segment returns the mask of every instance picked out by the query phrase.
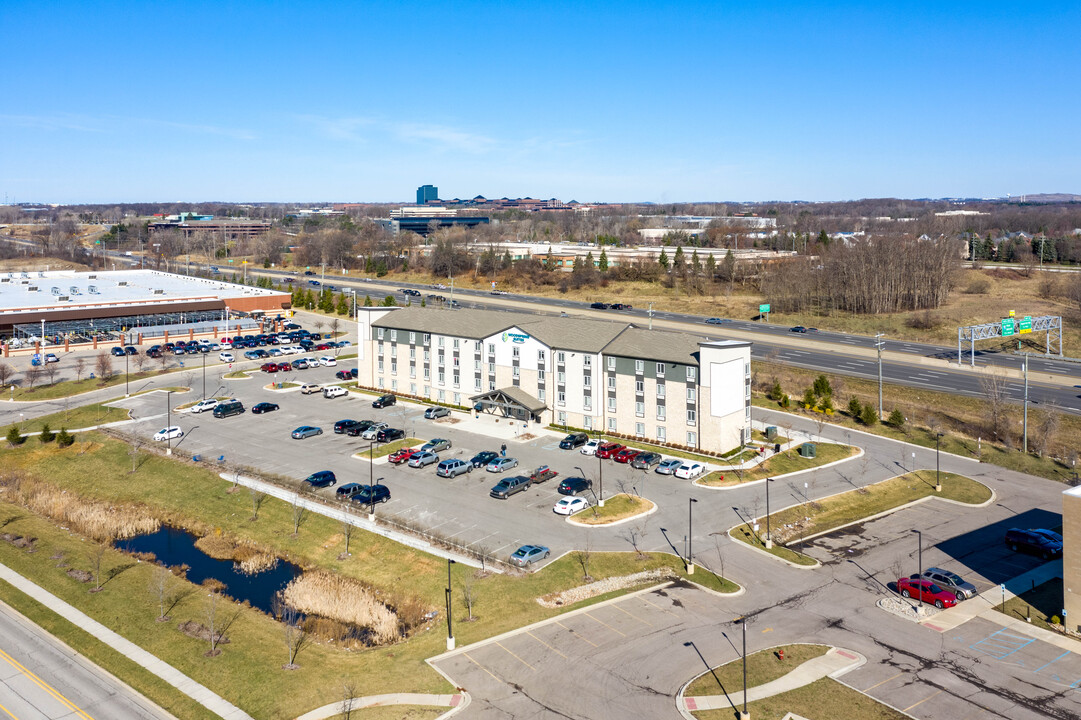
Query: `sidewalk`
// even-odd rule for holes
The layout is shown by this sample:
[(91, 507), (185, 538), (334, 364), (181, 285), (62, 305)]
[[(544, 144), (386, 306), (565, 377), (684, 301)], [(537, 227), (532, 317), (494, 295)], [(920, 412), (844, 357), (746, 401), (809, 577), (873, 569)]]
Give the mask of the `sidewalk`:
[[(465, 693), (437, 695), (433, 694), (407, 693), (395, 693), (354, 698), (351, 708), (354, 712), (364, 708), (403, 705), (415, 705), (445, 707), (451, 708), (448, 712), (441, 714), (436, 720), (450, 717), (469, 704), (469, 696)], [(343, 714), (342, 709), (342, 700), (313, 710), (300, 716), (295, 720), (323, 720)]]
[[(826, 677), (836, 678), (866, 663), (866, 658), (860, 654), (853, 651), (833, 647), (824, 655), (809, 660), (798, 666), (782, 677), (768, 683), (747, 689), (747, 701), (752, 702), (799, 688)], [(714, 695), (689, 697), (683, 696), (682, 689), (677, 698), (682, 715), (688, 716), (687, 711), (720, 710), (738, 708), (743, 704), (743, 691)]]
[[(990, 618), (997, 622), (1007, 622), (1009, 617), (993, 609), (1003, 603), (1003, 598), (1007, 601), (1024, 592), (1031, 590), (1034, 584), (1039, 585), (1049, 580), (1062, 577), (1062, 560), (1057, 560), (1042, 565), (1007, 581), (1004, 595), (1001, 587), (994, 587), (951, 608), (939, 612), (919, 624), (932, 629), (944, 633), (978, 616)], [(1022, 627), (1031, 630), (1041, 630), (1021, 621)], [(1078, 641), (1070, 639), (1072, 649), (1076, 649)], [(1069, 639), (1054, 633), (1048, 633), (1056, 638)]]

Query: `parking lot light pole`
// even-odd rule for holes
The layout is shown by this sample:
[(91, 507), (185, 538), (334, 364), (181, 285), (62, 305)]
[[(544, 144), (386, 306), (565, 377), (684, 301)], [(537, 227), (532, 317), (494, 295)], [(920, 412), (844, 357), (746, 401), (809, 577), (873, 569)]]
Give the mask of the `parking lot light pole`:
[[(172, 390), (166, 391), (167, 405), (167, 428), (171, 427), (171, 398)], [(167, 455), (171, 455), (171, 433), (167, 431)]]
[(688, 498), (688, 521), (689, 525), (688, 532), (688, 547), (687, 570), (687, 575), (693, 575), (694, 571), (693, 554), (693, 505), (698, 502), (695, 498)]
[(129, 356), (125, 348), (125, 397), (130, 397), (130, 389), (129, 360)]
[(936, 492), (942, 492), (942, 486), (940, 472), (940, 440), (943, 433), (939, 432), (936, 435)]
[(373, 457), (375, 440), (373, 439), (369, 445), (369, 465), (370, 469), (369, 486), (369, 521), (374, 521), (374, 462)]
[(764, 544), (766, 549), (768, 550), (772, 548), (772, 541), (770, 519), (769, 485), (773, 482), (773, 478), (766, 478), (765, 488), (766, 506), (766, 535)]
[(598, 456), (599, 478), (599, 499), (598, 503), (599, 507), (604, 507), (603, 484), (603, 459)]
[(448, 578), (446, 592), (446, 600), (447, 630), (448, 634), (447, 639), (447, 650), (455, 650), (455, 641), (452, 630), (452, 597), (451, 574), (451, 566), (456, 562), (452, 559), (448, 558)]
[(913, 529), (912, 532), (916, 533), (918, 537), (918, 572), (921, 577), (922, 575), (922, 532), (919, 530)]
[(202, 375), (202, 382), (203, 386), (202, 393), (202, 399), (206, 399), (206, 361), (207, 353), (201, 353), (203, 362)]
[(743, 682), (743, 709), (740, 715), (741, 720), (749, 720), (749, 713), (747, 707), (747, 665), (746, 642), (746, 617), (738, 619), (743, 630), (742, 639), (742, 660)]

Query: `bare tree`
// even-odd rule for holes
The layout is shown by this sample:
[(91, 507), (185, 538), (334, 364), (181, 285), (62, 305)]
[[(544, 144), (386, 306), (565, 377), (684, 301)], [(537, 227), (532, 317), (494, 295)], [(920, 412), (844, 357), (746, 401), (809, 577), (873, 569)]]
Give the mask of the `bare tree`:
[(13, 380), (15, 373), (14, 367), (6, 363), (0, 363), (0, 387), (9, 385), (9, 381)]
[(147, 356), (144, 354), (141, 354), (134, 356), (133, 361), (135, 363), (138, 373), (141, 374), (143, 373), (147, 364), (148, 360)]
[(189, 389), (194, 387), (194, 381), (195, 375), (194, 371), (188, 370), (183, 373), (183, 385)]
[(249, 487), (249, 491), (251, 500), (252, 512), (251, 521), (257, 520), (260, 507), (265, 498), (265, 494), (253, 487)]
[(56, 363), (48, 363), (43, 367), (43, 372), (48, 379), (48, 383), (51, 385), (55, 384), (59, 368), (58, 368)]
[(203, 612), (204, 624), (207, 630), (210, 649), (205, 655), (209, 657), (220, 654), (218, 647), (228, 630), (240, 615), (240, 608), (226, 609), (223, 604), (229, 602), (216, 592), (210, 592), (207, 597)]
[(129, 455), (132, 461), (131, 474), (135, 473), (138, 467), (138, 463), (140, 456), (140, 452), (143, 445), (143, 439), (138, 434), (134, 433), (130, 436), (129, 447)]
[(299, 495), (295, 493), (291, 503), (291, 513), (293, 524), (293, 538), (299, 534), (299, 529), (305, 518), (307, 513), (306, 507), (301, 503)]
[(173, 575), (165, 566), (158, 566), (153, 572), (150, 582), (150, 592), (159, 607), (158, 623), (169, 620), (168, 614), (185, 595), (186, 593), (176, 586), (173, 580)]
[(1043, 415), (1036, 427), (1038, 431), (1034, 434), (1030, 433), (1031, 438), (1030, 443), (1032, 449), (1039, 457), (1043, 457), (1046, 450), (1049, 439), (1057, 432), (1060, 420), (1060, 415), (1057, 407), (1052, 401), (1045, 406)]
[(645, 554), (641, 549), (641, 544), (648, 532), (646, 522), (627, 526), (620, 537), (628, 542), (632, 547), (639, 558), (644, 558)]
[(97, 544), (89, 551), (89, 559), (91, 567), (91, 571), (95, 585), (91, 592), (98, 592), (102, 589), (103, 583), (103, 574), (102, 569), (107, 548), (104, 544)]
[(342, 687), (342, 698), (340, 710), (340, 714), (343, 720), (351, 720), (356, 700), (359, 690), (355, 682), (348, 680), (344, 680)]
[(592, 555), (592, 543), (591, 536), (587, 533), (584, 538), (584, 542), (573, 554), (575, 560), (581, 567), (584, 581), (588, 582), (592, 580), (589, 570), (589, 566)]
[(460, 594), (463, 602), (467, 610), (468, 618), (470, 622), (474, 620), (473, 611), (473, 607), (477, 597), (475, 586), (475, 573), (467, 573), (462, 581)]
[(987, 417), (990, 431), (996, 438), (1000, 436), (1004, 426), (1007, 397), (1007, 386), (1005, 378), (995, 374), (989, 374), (980, 377), (980, 385), (985, 397), (987, 408)]
[(283, 638), (288, 654), (288, 661), (282, 668), (292, 670), (300, 668), (296, 663), (296, 658), (303, 647), (307, 644), (308, 634), (304, 627), (300, 613), (293, 608), (285, 605), (280, 615), (280, 619), (282, 626)]
[(36, 383), (40, 378), (42, 370), (40, 366), (34, 366), (32, 365), (24, 371), (24, 379), (28, 388), (32, 389)]
[(104, 381), (109, 379), (113, 373), (113, 367), (112, 358), (109, 352), (105, 351), (101, 351), (96, 358), (95, 364), (98, 378)]
[(351, 537), (355, 529), (355, 526), (347, 520), (343, 520), (340, 525), (341, 532), (345, 541), (344, 555), (349, 556), (349, 548)]

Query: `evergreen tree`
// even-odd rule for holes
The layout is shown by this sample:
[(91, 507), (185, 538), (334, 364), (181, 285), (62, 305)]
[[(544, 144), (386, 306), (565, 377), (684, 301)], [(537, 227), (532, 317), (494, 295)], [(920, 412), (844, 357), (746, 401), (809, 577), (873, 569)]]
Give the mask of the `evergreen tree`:
[(73, 444), (74, 440), (73, 436), (67, 432), (65, 427), (62, 427), (60, 432), (56, 438), (57, 445), (60, 447), (68, 447)]
[(868, 403), (863, 406), (860, 418), (862, 423), (868, 426), (874, 425), (880, 420), (876, 408), (871, 403)]
[(384, 300), (383, 305), (387, 307), (397, 307), (397, 301), (393, 295), (387, 295)]
[(337, 314), (345, 316), (350, 314), (351, 309), (350, 304), (343, 293), (339, 295), (337, 306)]
[(721, 273), (721, 278), (730, 283), (735, 277), (735, 258), (730, 248), (726, 253), (726, 254), (722, 262)]
[(817, 240), (818, 243), (824, 246), (828, 247), (830, 243), (830, 238), (825, 230), (820, 230)]
[(695, 276), (700, 276), (702, 268), (700, 260), (696, 248), (692, 253), (692, 271)]
[(9, 431), (6, 438), (10, 446), (13, 447), (20, 445), (25, 441), (25, 437), (22, 436), (17, 425), (13, 425)]
[(512, 265), (512, 258), (509, 251), (505, 251), (502, 261), (502, 269), (509, 269)]
[(712, 281), (716, 278), (717, 270), (715, 258), (712, 253), (707, 256), (706, 265), (707, 275), (709, 280)]
[(851, 416), (858, 421), (862, 416), (863, 406), (860, 400), (856, 397), (852, 396), (849, 401), (848, 406), (848, 411)]
[(591, 269), (595, 268), (594, 259), (591, 251), (588, 251), (585, 260), (585, 264), (586, 268)]
[(371, 295), (366, 295), (363, 304), (364, 307), (371, 307), (373, 306), (373, 302), (370, 296)]
[(554, 269), (555, 265), (553, 254), (551, 247), (549, 247), (544, 263), (544, 268), (549, 271)]
[(825, 374), (820, 374), (813, 382), (812, 390), (817, 398), (826, 398), (832, 396), (832, 388), (830, 383)]
[(666, 251), (662, 248), (661, 252), (658, 258), (658, 261), (663, 270), (667, 272), (669, 270), (670, 264)]
[(905, 418), (902, 412), (895, 408), (891, 413), (887, 421), (887, 424), (897, 429), (901, 429), (905, 423)]
[(48, 443), (53, 441), (56, 436), (55, 432), (52, 432), (48, 424), (44, 424), (39, 437), (42, 443)]
[(598, 267), (601, 272), (606, 272), (609, 267), (609, 261), (607, 256), (606, 251), (602, 245), (602, 248)]

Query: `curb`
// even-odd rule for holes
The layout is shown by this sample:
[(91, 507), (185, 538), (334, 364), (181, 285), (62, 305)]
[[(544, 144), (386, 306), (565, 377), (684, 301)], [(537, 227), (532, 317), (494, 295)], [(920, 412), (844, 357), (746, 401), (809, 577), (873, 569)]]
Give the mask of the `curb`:
[(650, 509), (632, 516), (608, 523), (600, 524), (589, 524), (572, 521), (574, 516), (568, 516), (565, 520), (566, 523), (579, 527), (587, 529), (595, 529), (612, 527), (627, 523), (652, 514), (656, 512), (659, 506), (656, 502), (643, 498), (642, 499), (651, 503), (652, 507)]
[[(771, 477), (774, 481), (791, 477), (805, 473), (825, 469), (843, 463), (855, 460), (863, 456), (865, 452), (861, 446), (849, 445), (859, 451), (850, 457), (844, 458), (822, 465), (795, 471)], [(761, 479), (729, 486), (713, 486), (701, 484), (699, 480), (695, 480), (693, 484), (703, 489), (718, 491), (723, 491), (740, 489), (757, 485), (766, 482), (766, 478)], [(844, 443), (824, 442), (818, 444), (826, 444), (846, 446)]]
[(741, 525), (737, 525), (729, 529), (726, 533), (733, 542), (748, 549), (766, 556), (772, 559), (783, 563), (793, 568), (803, 570), (814, 570), (823, 566), (816, 558), (810, 558), (816, 562), (812, 565), (801, 565), (790, 561), (773, 554), (763, 549), (754, 546), (737, 539), (730, 533)]

